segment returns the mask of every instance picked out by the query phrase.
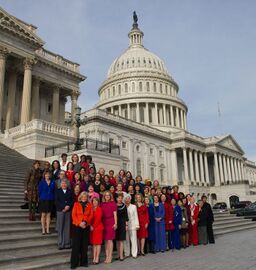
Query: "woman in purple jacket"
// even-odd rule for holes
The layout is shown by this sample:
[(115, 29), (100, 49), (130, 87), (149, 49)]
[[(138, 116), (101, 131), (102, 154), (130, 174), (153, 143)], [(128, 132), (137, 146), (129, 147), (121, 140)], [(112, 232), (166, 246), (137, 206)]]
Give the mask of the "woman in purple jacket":
[(50, 234), (49, 227), (50, 227), (51, 215), (54, 203), (54, 197), (55, 185), (54, 181), (50, 179), (51, 175), (52, 174), (48, 171), (44, 173), (44, 177), (41, 182), (40, 180), (39, 187), (39, 209), (41, 213), (41, 217), (42, 233), (43, 235), (48, 234)]

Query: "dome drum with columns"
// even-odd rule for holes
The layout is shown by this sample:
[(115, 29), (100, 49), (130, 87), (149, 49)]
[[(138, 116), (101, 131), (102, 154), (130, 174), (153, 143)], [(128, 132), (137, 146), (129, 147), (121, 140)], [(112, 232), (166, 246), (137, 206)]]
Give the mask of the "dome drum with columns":
[(187, 107), (183, 101), (177, 96), (179, 89), (178, 85), (169, 74), (162, 60), (157, 56), (146, 49), (143, 45), (143, 33), (139, 28), (136, 22), (128, 35), (130, 43), (128, 49), (112, 63), (107, 74), (107, 78), (103, 83), (99, 90), (100, 101), (97, 105), (97, 109), (103, 109), (110, 113), (144, 124), (153, 126), (165, 131), (173, 131), (183, 129), (187, 129), (186, 119), (187, 113)]

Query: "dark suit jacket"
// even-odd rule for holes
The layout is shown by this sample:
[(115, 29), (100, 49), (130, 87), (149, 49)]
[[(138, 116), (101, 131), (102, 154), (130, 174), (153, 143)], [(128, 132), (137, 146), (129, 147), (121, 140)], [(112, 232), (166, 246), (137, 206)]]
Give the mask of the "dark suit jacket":
[(70, 206), (70, 211), (73, 204), (73, 193), (68, 187), (66, 192), (65, 194), (61, 188), (55, 190), (55, 200), (56, 210), (58, 211), (62, 211), (65, 207), (66, 206)]

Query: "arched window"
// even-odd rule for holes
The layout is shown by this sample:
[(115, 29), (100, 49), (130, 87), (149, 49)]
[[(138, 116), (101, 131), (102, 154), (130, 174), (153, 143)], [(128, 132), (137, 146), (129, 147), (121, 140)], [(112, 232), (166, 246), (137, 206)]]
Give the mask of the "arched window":
[(161, 167), (160, 172), (160, 179), (161, 183), (163, 183), (164, 177), (164, 171)]
[(156, 83), (154, 83), (154, 92), (158, 91), (157, 90)]
[(138, 158), (136, 162), (137, 176), (140, 176), (142, 174), (141, 165), (141, 160), (139, 159)]
[(113, 86), (113, 96), (115, 96), (115, 86)]
[(129, 84), (125, 83), (125, 93), (128, 93), (128, 85)]
[(155, 179), (155, 168), (153, 167), (150, 168), (150, 173), (151, 181), (154, 181)]
[(150, 83), (148, 81), (146, 84), (147, 92), (151, 91), (150, 90)]
[(142, 82), (139, 82), (139, 89), (140, 93), (143, 89), (142, 90), (143, 86), (142, 88)]
[(118, 85), (118, 94), (121, 95), (121, 85)]
[(132, 82), (132, 92), (135, 92), (135, 82)]
[(160, 93), (164, 92), (163, 91), (162, 88), (162, 84), (160, 84)]

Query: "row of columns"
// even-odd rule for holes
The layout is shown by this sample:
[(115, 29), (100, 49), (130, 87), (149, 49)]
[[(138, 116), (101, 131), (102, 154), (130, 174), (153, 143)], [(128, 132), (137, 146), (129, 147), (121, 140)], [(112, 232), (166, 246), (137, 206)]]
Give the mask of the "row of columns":
[[(152, 123), (156, 125), (164, 125), (164, 126), (168, 125), (180, 128), (187, 129), (186, 113), (183, 109), (168, 104), (164, 104), (152, 103), (144, 102), (146, 103), (130, 103), (123, 105), (114, 106), (107, 108), (112, 114), (116, 114), (123, 117), (147, 124)], [(144, 112), (144, 121), (142, 121), (141, 108), (143, 108)], [(131, 112), (133, 107), (135, 110), (135, 116), (134, 118)], [(127, 111), (127, 115), (123, 111), (123, 106)], [(151, 111), (151, 119), (149, 117)]]
[[(37, 77), (32, 77), (32, 71), (33, 65), (37, 62), (33, 59), (27, 58), (23, 60), (24, 68), (23, 87), (21, 103), (20, 125), (30, 121), (30, 119), (38, 119), (40, 116), (39, 110), (40, 106), (40, 97), (39, 93), (40, 87), (40, 81)], [(8, 71), (8, 96), (6, 116), (5, 127), (6, 130), (13, 127), (14, 123), (15, 101), (16, 91), (17, 77), (17, 73), (13, 70)], [(6, 70), (6, 62), (8, 54), (8, 51), (4, 49), (0, 49), (0, 131), (3, 129), (2, 124), (3, 112), (4, 90), (4, 86)], [(52, 105), (52, 123), (60, 123), (60, 85), (55, 85), (53, 90)], [(75, 109), (77, 106), (77, 100), (79, 95), (79, 91), (75, 90), (71, 94), (72, 106), (72, 120), (75, 121)]]

